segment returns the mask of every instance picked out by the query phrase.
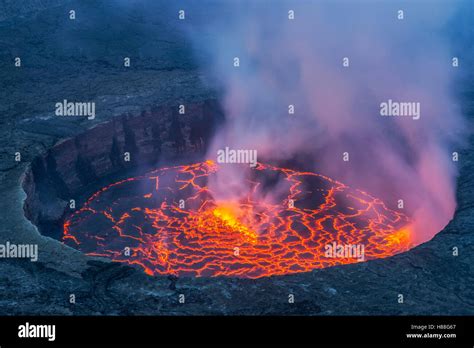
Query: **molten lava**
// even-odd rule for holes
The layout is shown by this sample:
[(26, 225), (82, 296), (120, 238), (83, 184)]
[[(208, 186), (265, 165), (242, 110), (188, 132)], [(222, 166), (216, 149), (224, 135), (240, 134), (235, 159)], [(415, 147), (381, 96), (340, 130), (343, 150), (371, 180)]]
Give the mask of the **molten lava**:
[(258, 236), (256, 232), (251, 230), (239, 221), (244, 219), (243, 215), (239, 210), (239, 206), (236, 204), (231, 204), (220, 204), (212, 210), (213, 216), (222, 221), (223, 225), (224, 225), (229, 229), (241, 233), (243, 238), (247, 238), (250, 242), (256, 242)]
[(250, 189), (245, 198), (237, 201), (217, 202), (208, 186), (208, 179), (219, 171), (219, 166), (211, 161), (196, 164), (157, 169), (142, 176), (129, 178), (104, 187), (89, 198), (82, 208), (74, 213), (65, 221), (63, 239), (65, 243), (90, 255), (110, 258), (114, 261), (141, 266), (148, 275), (171, 274), (182, 276), (225, 276), (255, 278), (309, 271), (313, 269), (357, 262), (361, 260), (350, 256), (330, 257), (326, 253), (328, 245), (363, 245), (365, 260), (387, 257), (408, 250), (411, 246), (409, 217), (390, 209), (380, 200), (322, 175), (310, 172), (303, 172), (261, 164), (254, 169), (247, 182)]

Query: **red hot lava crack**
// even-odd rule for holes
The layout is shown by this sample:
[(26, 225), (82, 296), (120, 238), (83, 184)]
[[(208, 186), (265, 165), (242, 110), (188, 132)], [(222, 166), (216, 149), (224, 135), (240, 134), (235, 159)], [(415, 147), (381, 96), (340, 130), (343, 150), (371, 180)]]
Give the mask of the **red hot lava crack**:
[[(208, 179), (219, 171), (219, 166), (210, 160), (202, 163), (157, 169), (142, 176), (133, 177), (110, 184), (93, 194), (80, 209), (69, 216), (64, 222), (63, 242), (91, 256), (107, 257), (114, 261), (140, 266), (149, 275), (170, 274), (181, 276), (223, 276), (253, 278), (309, 271), (313, 269), (358, 262), (359, 258), (344, 254), (334, 258), (327, 254), (328, 246), (364, 246), (364, 260), (388, 257), (407, 250), (412, 246), (410, 234), (410, 219), (402, 213), (390, 209), (379, 199), (320, 174), (276, 167), (259, 163), (253, 171), (255, 175), (247, 182), (250, 189), (247, 197), (238, 201), (217, 202), (208, 185)], [(269, 176), (280, 183), (272, 199), (262, 198), (263, 186), (267, 185)]]

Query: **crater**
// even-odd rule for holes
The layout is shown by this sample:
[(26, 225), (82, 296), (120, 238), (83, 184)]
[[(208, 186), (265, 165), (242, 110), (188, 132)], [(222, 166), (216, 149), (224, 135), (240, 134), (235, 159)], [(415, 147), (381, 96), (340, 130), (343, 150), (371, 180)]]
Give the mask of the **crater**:
[[(386, 257), (408, 250), (411, 246), (410, 218), (389, 208), (379, 199), (321, 174), (261, 163), (247, 173), (248, 193), (234, 201), (218, 201), (207, 181), (219, 173), (221, 165), (204, 157), (214, 131), (224, 118), (222, 110), (214, 99), (199, 104), (187, 105), (183, 115), (178, 106), (153, 108), (138, 115), (123, 115), (93, 128), (73, 138), (64, 140), (33, 161), (26, 173), (23, 186), (27, 196), (24, 207), (26, 217), (36, 225), (42, 234), (56, 239), (88, 255), (104, 257), (140, 268), (149, 275), (169, 274), (179, 276), (222, 276), (254, 278), (305, 272), (316, 269)], [(236, 165), (234, 170), (245, 170)]]
[(135, 175), (142, 174), (163, 164), (178, 163), (202, 159), (216, 127), (223, 121), (224, 117), (221, 107), (214, 98), (199, 103), (187, 104), (183, 115), (179, 105), (152, 107), (137, 114), (123, 114), (96, 126), (77, 136), (62, 140), (43, 154), (35, 158), (26, 170), (22, 186), (27, 196), (24, 205), (25, 216), (37, 227), (42, 235), (62, 240), (64, 218), (81, 207), (92, 193), (111, 182)]

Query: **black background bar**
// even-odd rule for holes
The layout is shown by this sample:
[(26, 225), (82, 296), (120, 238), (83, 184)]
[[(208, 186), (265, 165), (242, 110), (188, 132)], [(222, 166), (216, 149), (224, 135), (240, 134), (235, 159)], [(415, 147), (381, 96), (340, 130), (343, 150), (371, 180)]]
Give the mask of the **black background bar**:
[[(437, 345), (474, 347), (474, 330), (473, 317), (455, 317), (451, 316), (441, 317), (420, 316), (410, 317), (297, 317), (293, 316), (281, 317), (224, 316), (220, 317), (199, 316), (183, 317), (90, 317), (56, 317), (52, 316), (8, 317), (0, 317), (0, 344), (2, 348), (17, 345), (30, 345), (99, 344), (128, 345), (163, 344), (260, 344), (377, 344)], [(27, 323), (36, 325), (55, 324), (55, 342), (50, 342), (45, 338), (18, 338), (19, 326)], [(407, 338), (407, 334), (455, 334), (457, 338)], [(426, 326), (424, 330), (419, 329)]]

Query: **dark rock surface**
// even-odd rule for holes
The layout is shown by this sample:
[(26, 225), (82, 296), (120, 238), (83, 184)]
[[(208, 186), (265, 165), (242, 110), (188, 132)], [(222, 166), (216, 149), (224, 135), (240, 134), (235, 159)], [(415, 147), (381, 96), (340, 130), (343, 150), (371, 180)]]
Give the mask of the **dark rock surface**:
[(2, 0), (0, 3), (0, 21), (3, 21), (13, 17), (30, 16), (35, 14), (42, 10), (53, 7), (57, 7), (65, 2), (61, 0), (29, 0), (20, 2), (15, 0)]
[[(21, 185), (25, 171), (34, 159), (60, 141), (83, 132), (93, 126), (126, 113), (138, 114), (157, 105), (163, 106), (204, 101), (215, 96), (201, 83), (199, 71), (192, 61), (188, 43), (181, 35), (159, 22), (145, 22), (139, 17), (128, 18), (145, 32), (150, 25), (162, 36), (153, 38), (153, 44), (160, 48), (154, 56), (147, 49), (147, 39), (132, 33), (125, 39), (114, 26), (114, 18), (103, 18), (95, 28), (84, 19), (77, 19), (77, 28), (57, 31), (64, 27), (69, 6), (59, 6), (35, 13), (33, 17), (15, 18), (13, 9), (8, 20), (0, 24), (0, 142), (0, 242), (38, 243), (40, 253), (38, 262), (0, 258), (0, 314), (69, 315), (163, 315), (242, 314), (259, 315), (282, 314), (337, 315), (474, 314), (474, 136), (460, 154), (458, 186), (457, 190), (458, 208), (452, 221), (430, 241), (402, 254), (390, 258), (314, 271), (308, 273), (258, 279), (148, 277), (139, 270), (118, 264), (87, 257), (53, 239), (40, 235), (37, 229), (24, 215), (23, 206), (26, 195)], [(54, 103), (65, 98), (79, 98), (98, 102), (96, 120), (53, 118)], [(474, 119), (474, 78), (462, 82), (463, 105), (467, 116)], [(125, 70), (121, 64), (124, 55), (132, 56), (133, 67)], [(101, 41), (91, 38), (90, 32), (103, 31), (110, 29)], [(13, 68), (13, 58), (22, 56), (22, 69)], [(73, 3), (79, 10), (88, 8), (90, 1)], [(14, 152), (21, 152), (22, 162), (14, 162)], [(76, 304), (69, 304), (69, 294), (76, 294)], [(179, 293), (187, 296), (184, 305), (178, 302)], [(294, 294), (296, 303), (288, 304), (288, 294)], [(397, 294), (404, 294), (404, 304), (397, 303)], [(131, 44), (125, 49), (118, 45), (118, 41)], [(453, 256), (452, 247), (459, 248), (459, 256)], [(99, 6), (95, 16), (100, 16), (103, 9)], [(2, 1), (0, 5), (5, 7), (10, 2)]]

